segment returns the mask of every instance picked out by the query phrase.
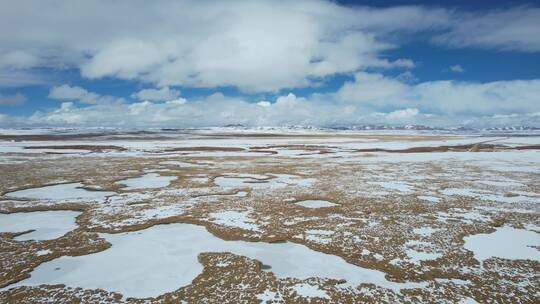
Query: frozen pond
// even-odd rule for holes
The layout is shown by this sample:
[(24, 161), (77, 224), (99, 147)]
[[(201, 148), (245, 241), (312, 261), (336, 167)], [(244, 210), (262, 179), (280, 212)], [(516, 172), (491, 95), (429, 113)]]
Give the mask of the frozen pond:
[(330, 207), (337, 206), (339, 205), (328, 201), (320, 200), (304, 200), (302, 201), (296, 202), (295, 204), (302, 206), (306, 208), (315, 208)]
[(269, 180), (267, 180), (271, 177), (265, 175), (251, 174), (228, 174), (223, 176), (219, 176), (214, 179), (214, 183), (218, 186), (222, 188), (240, 188), (244, 187), (257, 188), (261, 188), (270, 187)]
[(267, 265), (272, 266), (270, 270), (280, 278), (287, 277), (301, 278), (320, 277), (343, 279), (348, 281), (342, 286), (356, 286), (361, 283), (371, 283), (395, 290), (406, 288), (421, 288), (427, 284), (421, 283), (398, 283), (387, 281), (384, 272), (355, 266), (336, 256), (322, 253), (294, 243), (281, 243), (275, 244), (239, 241), (225, 241), (212, 235), (203, 227), (190, 224), (171, 224), (155, 226), (142, 231), (113, 234), (99, 234), (112, 244), (111, 248), (98, 253), (75, 257), (65, 256), (40, 265), (31, 274), (30, 278), (14, 284), (8, 287), (47, 284), (65, 284), (69, 286), (87, 288), (101, 288), (106, 290), (119, 292), (129, 297), (149, 297), (172, 291), (189, 284), (203, 269), (197, 258), (198, 254), (204, 252), (230, 252), (256, 259)]
[(247, 187), (255, 189), (271, 189), (289, 186), (302, 186), (307, 187), (314, 183), (316, 179), (310, 178), (305, 178), (300, 176), (285, 174), (271, 174), (267, 175), (251, 174), (227, 174), (229, 175), (220, 176), (215, 178), (214, 183), (221, 188), (238, 188)]
[(125, 190), (146, 189), (153, 188), (160, 188), (168, 186), (173, 180), (177, 180), (175, 176), (162, 176), (158, 173), (148, 173), (139, 177), (122, 180), (115, 183), (118, 184), (126, 185)]
[(540, 234), (535, 232), (521, 229), (517, 229), (510, 227), (500, 227), (495, 232), (488, 234), (479, 234), (468, 236), (464, 238), (465, 243), (464, 248), (473, 252), (476, 259), (482, 261), (491, 257), (497, 257), (507, 259), (526, 259), (540, 261), (540, 251), (530, 246), (540, 246)]
[(76, 223), (75, 219), (81, 212), (69, 211), (37, 211), (35, 212), (23, 212), (7, 214), (0, 214), (0, 232), (9, 232), (16, 233), (31, 230), (35, 230), (18, 236), (13, 239), (20, 241), (33, 240), (48, 240), (58, 238), (75, 229), (79, 226)]
[(212, 164), (212, 162), (194, 162), (176, 161), (164, 161), (159, 163), (162, 165), (172, 165), (184, 168), (194, 168), (205, 167)]
[(87, 190), (81, 187), (85, 186), (81, 183), (68, 183), (64, 184), (60, 184), (26, 189), (7, 193), (4, 195), (12, 197), (46, 200), (85, 200), (100, 201), (107, 197), (116, 194), (115, 192)]

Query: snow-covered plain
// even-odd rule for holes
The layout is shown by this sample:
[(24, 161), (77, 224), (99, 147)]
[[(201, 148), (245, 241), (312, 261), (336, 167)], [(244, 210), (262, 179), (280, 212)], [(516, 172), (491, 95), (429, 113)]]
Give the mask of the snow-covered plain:
[[(415, 132), (348, 132), (267, 130), (259, 131), (211, 129), (143, 134), (103, 134), (95, 137), (79, 138), (75, 131), (55, 131), (52, 135), (77, 135), (69, 139), (24, 139), (32, 132), (9, 130), (16, 140), (0, 140), (0, 171), (8, 173), (0, 175), (0, 233), (17, 233), (34, 230), (11, 239), (8, 234), (0, 234), (0, 243), (10, 250), (0, 253), (0, 278), (19, 279), (19, 272), (31, 276), (0, 290), (0, 302), (18, 286), (38, 286), (42, 284), (65, 284), (94, 294), (93, 288), (122, 293), (126, 297), (153, 297), (194, 285), (193, 280), (208, 266), (196, 258), (203, 252), (231, 253), (258, 260), (285, 285), (249, 286), (244, 283), (230, 290), (228, 274), (223, 276), (222, 292), (254, 293), (253, 299), (288, 301), (295, 297), (324, 302), (352, 301), (357, 295), (377, 302), (450, 303), (490, 299), (529, 299), (540, 292), (533, 284), (539, 262), (540, 166), (540, 136), (520, 136)], [(32, 259), (58, 253), (65, 243), (81, 245), (79, 256), (62, 256), (36, 266)], [(402, 152), (401, 148), (456, 146), (448, 151)], [(81, 240), (96, 232), (113, 246), (97, 246), (98, 240)], [(423, 298), (405, 292), (411, 288), (422, 288)], [(457, 145), (495, 145), (478, 150)], [(42, 130), (33, 135), (50, 136), (50, 131)], [(498, 273), (505, 273), (504, 281), (494, 277)], [(19, 289), (18, 296), (35, 289)], [(329, 282), (325, 279), (343, 279), (347, 282)], [(244, 273), (251, 282), (260, 282)], [(194, 294), (209, 294), (201, 289)]]

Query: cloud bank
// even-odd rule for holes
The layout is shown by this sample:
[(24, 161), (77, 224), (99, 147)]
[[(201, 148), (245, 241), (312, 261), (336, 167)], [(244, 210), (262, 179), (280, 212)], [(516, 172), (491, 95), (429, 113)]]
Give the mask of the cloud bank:
[[(540, 80), (515, 80), (483, 83), (448, 81), (431, 81), (416, 83), (410, 69), (419, 64), (408, 58), (389, 57), (389, 52), (398, 48), (408, 36), (425, 35), (428, 43), (445, 48), (472, 48), (529, 53), (540, 52), (540, 9), (532, 6), (519, 6), (506, 9), (469, 12), (438, 7), (404, 6), (381, 8), (342, 6), (335, 2), (319, 0), (279, 1), (275, 0), (243, 1), (136, 0), (42, 1), (23, 0), (19, 1), (0, 1), (0, 70), (0, 88), (13, 88), (47, 84), (43, 71), (75, 70), (85, 80), (118, 79), (132, 81), (144, 88), (125, 96), (103, 95), (63, 81), (52, 85), (48, 98), (62, 103), (48, 111), (39, 111), (29, 117), (0, 116), (0, 125), (26, 125), (203, 126), (239, 123), (250, 125), (271, 125), (294, 124), (325, 125), (376, 123), (410, 123), (444, 125), (471, 124), (483, 125), (505, 123), (538, 125)], [(229, 97), (218, 93), (196, 98), (183, 98), (178, 88), (210, 88), (215, 93), (230, 87), (236, 88), (246, 97)], [(332, 78), (341, 75), (354, 76), (354, 80), (347, 82), (333, 92), (321, 94), (315, 92)], [(21, 104), (24, 98), (3, 94), (0, 104)], [(311, 88), (314, 92), (300, 98), (288, 92), (300, 88)], [(253, 100), (261, 94), (276, 97), (271, 100)], [(463, 67), (456, 65), (449, 68), (453, 72), (464, 72)], [(396, 69), (401, 77), (385, 76)]]
[(242, 124), (248, 126), (312, 125), (319, 126), (342, 126), (364, 124), (420, 124), (438, 126), (471, 126), (492, 127), (510, 125), (538, 125), (540, 121), (540, 104), (537, 99), (540, 94), (540, 80), (522, 80), (479, 83), (444, 81), (434, 81), (415, 84), (408, 84), (397, 78), (386, 77), (381, 74), (358, 72), (353, 81), (347, 82), (337, 91), (324, 94), (315, 93), (305, 97), (298, 97), (291, 93), (279, 96), (273, 100), (250, 101), (244, 98), (226, 96), (220, 93), (215, 93), (209, 96), (190, 99), (181, 98), (176, 94), (159, 94), (171, 89), (159, 89), (135, 92), (134, 96), (138, 98), (141, 92), (150, 94), (155, 99), (130, 103), (121, 98), (100, 95), (81, 88), (64, 85), (52, 89), (49, 95), (61, 101), (74, 100), (79, 96), (80, 100), (61, 103), (60, 107), (49, 111), (37, 112), (28, 118), (21, 119), (4, 117), (3, 124), (69, 126), (162, 127), (191, 127), (220, 126), (230, 124)]

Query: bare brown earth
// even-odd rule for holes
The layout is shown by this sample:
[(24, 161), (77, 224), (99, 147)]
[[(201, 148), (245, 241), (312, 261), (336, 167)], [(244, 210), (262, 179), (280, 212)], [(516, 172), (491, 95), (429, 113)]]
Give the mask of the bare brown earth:
[[(495, 187), (476, 183), (482, 179), (519, 182), (524, 185), (520, 191), (540, 194), (540, 173), (521, 171), (498, 171), (481, 164), (454, 159), (432, 162), (365, 162), (372, 155), (340, 156), (338, 146), (325, 143), (324, 136), (319, 144), (263, 145), (256, 143), (248, 150), (266, 152), (278, 149), (305, 150), (307, 157), (279, 157), (270, 153), (254, 156), (201, 156), (165, 155), (161, 157), (130, 156), (110, 158), (72, 155), (59, 157), (11, 155), (22, 161), (0, 164), (0, 212), (5, 213), (51, 210), (74, 210), (83, 212), (76, 220), (80, 227), (60, 238), (48, 241), (15, 241), (12, 234), (0, 234), (0, 286), (4, 287), (28, 277), (35, 266), (60, 256), (90, 254), (110, 247), (96, 232), (113, 233), (141, 230), (158, 224), (187, 223), (202, 225), (211, 233), (225, 240), (242, 240), (266, 242), (294, 242), (318, 251), (340, 256), (353, 265), (384, 271), (388, 280), (398, 282), (427, 282), (425, 289), (406, 289), (399, 293), (377, 286), (365, 284), (356, 289), (341, 289), (338, 281), (323, 278), (297, 279), (276, 277), (258, 261), (227, 253), (200, 253), (199, 260), (205, 269), (191, 284), (155, 298), (133, 299), (112, 292), (61, 286), (21, 287), (0, 291), (0, 303), (36, 303), (43, 302), (66, 303), (175, 303), (183, 300), (189, 303), (260, 303), (256, 296), (268, 289), (279, 294), (282, 303), (456, 303), (467, 297), (482, 303), (538, 303), (540, 263), (529, 260), (509, 260), (493, 257), (481, 264), (463, 245), (465, 235), (488, 233), (503, 225), (519, 228), (540, 224), (538, 198), (531, 196), (528, 201), (509, 204), (477, 197), (441, 194), (445, 189), (474, 187), (501, 197), (521, 196), (512, 186)], [(9, 196), (10, 191), (66, 182), (82, 182), (87, 188), (118, 192), (118, 198), (109, 198), (103, 203), (15, 199)], [(420, 146), (423, 140), (434, 140), (433, 136), (393, 136), (379, 136), (384, 140), (410, 140), (418, 143), (418, 147), (398, 150), (372, 149), (355, 149), (351, 152), (422, 153), (426, 152), (535, 150), (538, 146), (507, 147), (503, 145), (481, 144), (429, 147)], [(251, 188), (250, 183), (231, 189), (223, 189), (215, 185), (216, 178), (233, 174), (255, 174), (267, 177), (253, 179), (259, 182), (271, 181), (280, 173), (314, 181), (309, 185), (288, 184), (277, 188)], [(178, 177), (165, 189), (125, 190), (117, 181), (140, 176), (149, 170), (164, 170), (159, 174)], [(225, 210), (246, 211), (260, 229), (255, 231), (215, 223), (210, 214)], [(423, 242), (430, 245), (413, 248), (441, 254), (439, 258), (414, 263), (408, 260), (406, 252), (410, 240)], [(325, 291), (330, 299), (300, 297), (291, 287), (299, 283), (310, 283)], [(238, 152), (249, 151), (240, 147), (170, 147), (167, 152)], [(321, 199), (336, 203), (335, 207), (308, 209), (294, 203), (305, 199)], [(406, 192), (382, 188), (377, 182), (401, 181), (413, 186), (413, 190)], [(165, 206), (173, 208), (175, 212), (149, 218), (144, 213)], [(185, 167), (161, 163), (167, 161), (181, 161), (202, 166)], [(430, 235), (419, 235), (412, 230), (430, 226), (435, 232)], [(330, 236), (314, 236), (312, 230), (332, 231)], [(330, 153), (328, 157), (310, 158), (309, 152)], [(439, 196), (439, 203), (428, 202), (420, 196)], [(50, 249), (52, 255), (38, 256), (36, 251)], [(97, 153), (104, 149), (86, 149)]]

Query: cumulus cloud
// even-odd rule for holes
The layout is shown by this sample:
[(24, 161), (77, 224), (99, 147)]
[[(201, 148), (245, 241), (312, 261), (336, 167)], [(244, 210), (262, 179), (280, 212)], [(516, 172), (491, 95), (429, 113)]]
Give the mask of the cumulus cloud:
[(182, 98), (179, 98), (175, 99), (166, 101), (166, 104), (173, 105), (181, 105), (186, 103), (187, 101), (186, 99)]
[(164, 87), (160, 89), (144, 89), (137, 92), (131, 95), (131, 97), (141, 100), (158, 101), (168, 101), (176, 99), (180, 95), (180, 91), (172, 89), (168, 87)]
[(65, 85), (57, 86), (53, 87), (50, 91), (48, 97), (52, 99), (65, 100), (75, 100), (82, 99), (88, 96), (88, 95), (92, 95), (93, 98), (97, 98), (97, 94), (88, 92), (88, 91), (80, 87), (63, 84)]
[(117, 98), (110, 96), (104, 96), (97, 94), (93, 92), (90, 92), (83, 88), (76, 86), (71, 86), (67, 84), (62, 84), (64, 85), (56, 86), (50, 89), (48, 97), (50, 99), (58, 100), (63, 101), (78, 101), (85, 104), (97, 104), (102, 103), (123, 102), (123, 98)]
[(335, 98), (340, 101), (363, 105), (374, 109), (389, 108), (418, 108), (424, 112), (442, 115), (466, 115), (470, 114), (479, 115), (493, 115), (499, 113), (527, 113), (540, 111), (540, 104), (537, 97), (540, 92), (540, 80), (523, 80), (501, 81), (482, 83), (451, 81), (431, 81), (415, 84), (409, 84), (402, 82), (397, 78), (386, 77), (381, 74), (360, 72), (356, 74), (354, 81), (348, 82), (336, 92)]
[(413, 118), (419, 114), (419, 110), (415, 108), (406, 108), (408, 109), (398, 110), (385, 114), (388, 119), (393, 120), (405, 120)]
[(381, 74), (375, 73), (370, 73), (360, 72), (355, 74), (355, 80), (344, 84), (337, 93), (337, 99), (348, 102), (372, 105), (383, 106), (387, 104), (395, 104), (400, 102), (400, 100), (410, 89), (407, 84), (402, 82), (397, 79), (385, 77)]
[[(397, 78), (386, 77), (380, 74), (358, 72), (354, 81), (347, 83), (336, 92), (299, 97), (292, 93), (278, 96), (274, 99), (254, 102), (242, 97), (232, 97), (217, 93), (204, 97), (190, 99), (178, 98), (167, 102), (147, 100), (135, 103), (117, 102), (81, 106), (71, 101), (62, 103), (60, 107), (51, 111), (35, 113), (21, 124), (47, 125), (104, 126), (127, 127), (195, 127), (218, 126), (230, 124), (242, 124), (248, 126), (277, 126), (293, 124), (323, 126), (343, 126), (359, 124), (420, 124), (436, 126), (470, 126), (533, 125), (540, 125), (540, 105), (537, 101), (540, 91), (540, 80), (522, 80), (479, 83), (447, 81), (435, 81), (412, 84), (402, 82)], [(74, 98), (77, 94), (64, 94), (66, 100)], [(82, 94), (83, 98), (88, 93), (84, 90), (71, 90)], [(18, 119), (12, 117), (3, 119), (12, 123)]]
[(261, 106), (262, 107), (267, 107), (271, 106), (271, 103), (268, 101), (260, 101), (256, 103), (258, 104), (257, 105)]
[(0, 94), (0, 105), (19, 105), (24, 103), (26, 99), (26, 97), (22, 94), (18, 93), (14, 95), (4, 95)]
[(499, 81), (484, 83), (457, 82), (455, 81), (437, 81), (422, 83), (413, 88), (413, 95), (408, 98), (412, 99), (416, 98), (422, 101), (423, 108), (440, 113), (490, 115), (501, 113), (525, 113), (536, 112), (540, 110), (540, 103), (538, 103), (538, 97), (540, 93), (540, 80), (537, 79), (533, 80), (523, 80)]

